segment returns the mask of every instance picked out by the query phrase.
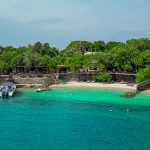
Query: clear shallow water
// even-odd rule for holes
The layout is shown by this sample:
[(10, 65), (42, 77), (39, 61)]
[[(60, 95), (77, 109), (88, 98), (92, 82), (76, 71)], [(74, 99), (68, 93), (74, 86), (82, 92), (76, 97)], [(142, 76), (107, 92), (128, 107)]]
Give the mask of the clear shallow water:
[[(55, 89), (49, 92), (37, 93), (32, 90), (19, 90), (14, 98), (0, 101), (0, 150), (132, 150), (150, 150), (150, 93), (139, 94), (137, 97), (130, 99), (123, 98), (119, 96), (125, 91), (117, 91), (93, 89), (73, 89), (64, 88), (60, 89)], [(126, 112), (128, 108), (130, 112)]]

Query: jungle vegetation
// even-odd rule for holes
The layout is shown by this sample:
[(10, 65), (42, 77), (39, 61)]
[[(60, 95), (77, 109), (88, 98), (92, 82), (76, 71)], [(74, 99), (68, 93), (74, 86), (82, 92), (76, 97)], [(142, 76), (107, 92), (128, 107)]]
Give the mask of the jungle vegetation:
[(137, 73), (137, 82), (145, 80), (145, 79), (150, 80), (149, 76), (150, 72), (149, 66), (150, 66), (150, 38), (142, 38), (140, 39), (132, 39), (125, 42), (120, 42), (112, 41), (108, 42), (100, 41), (91, 42), (87, 41), (74, 41), (69, 44), (64, 50), (59, 50), (55, 47), (50, 46), (48, 43), (42, 43), (38, 42), (34, 44), (16, 48), (11, 46), (3, 47), (5, 46), (0, 46), (0, 74), (8, 74), (14, 70), (18, 66), (23, 66), (29, 72), (32, 66), (36, 68), (40, 66), (47, 67), (51, 70), (55, 70), (58, 65), (65, 65), (71, 72), (75, 72), (79, 69), (83, 69), (85, 70), (89, 68), (98, 70), (104, 72), (112, 71), (113, 69), (117, 72)]

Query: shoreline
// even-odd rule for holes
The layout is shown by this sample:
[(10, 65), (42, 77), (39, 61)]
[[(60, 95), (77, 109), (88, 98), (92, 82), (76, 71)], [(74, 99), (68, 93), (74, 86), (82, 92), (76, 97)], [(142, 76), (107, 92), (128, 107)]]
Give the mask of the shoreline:
[[(93, 83), (89, 82), (91, 83), (83, 82), (78, 82), (72, 81), (74, 82), (69, 82), (57, 84), (50, 85), (50, 88), (91, 88), (102, 89), (117, 90), (124, 90), (128, 91), (135, 90), (137, 89), (137, 85), (136, 84), (132, 86), (130, 85), (119, 83)], [(17, 84), (15, 85), (19, 88), (42, 88), (42, 84)], [(150, 90), (145, 90), (147, 91), (143, 91), (143, 92), (150, 93)]]
[(116, 89), (127, 90), (136, 90), (136, 85), (132, 86), (128, 86), (127, 84), (115, 83), (95, 83), (79, 82), (68, 82), (64, 84), (63, 83), (59, 84), (52, 85), (51, 87), (54, 88), (96, 88), (105, 89), (109, 89), (114, 90), (114, 89), (118, 90)]

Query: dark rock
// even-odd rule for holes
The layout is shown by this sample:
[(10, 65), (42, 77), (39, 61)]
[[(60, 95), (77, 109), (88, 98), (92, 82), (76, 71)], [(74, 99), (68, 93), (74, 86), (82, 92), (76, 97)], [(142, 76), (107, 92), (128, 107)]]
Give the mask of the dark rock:
[(137, 89), (138, 91), (142, 91), (150, 89), (150, 81), (145, 81), (137, 85)]
[(121, 96), (128, 98), (134, 97), (140, 92), (136, 90), (132, 91), (130, 91), (126, 93), (123, 95)]

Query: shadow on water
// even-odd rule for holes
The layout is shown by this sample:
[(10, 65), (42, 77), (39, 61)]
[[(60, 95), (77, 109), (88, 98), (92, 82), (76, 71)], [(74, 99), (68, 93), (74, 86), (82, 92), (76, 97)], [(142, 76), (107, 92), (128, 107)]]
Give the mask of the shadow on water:
[(22, 93), (24, 92), (16, 90), (13, 97), (20, 97), (24, 94)]
[(23, 97), (23, 92), (21, 91), (16, 90), (14, 93), (13, 97), (4, 98), (0, 98), (0, 102), (10, 102), (15, 101), (19, 99), (21, 100), (22, 95)]

